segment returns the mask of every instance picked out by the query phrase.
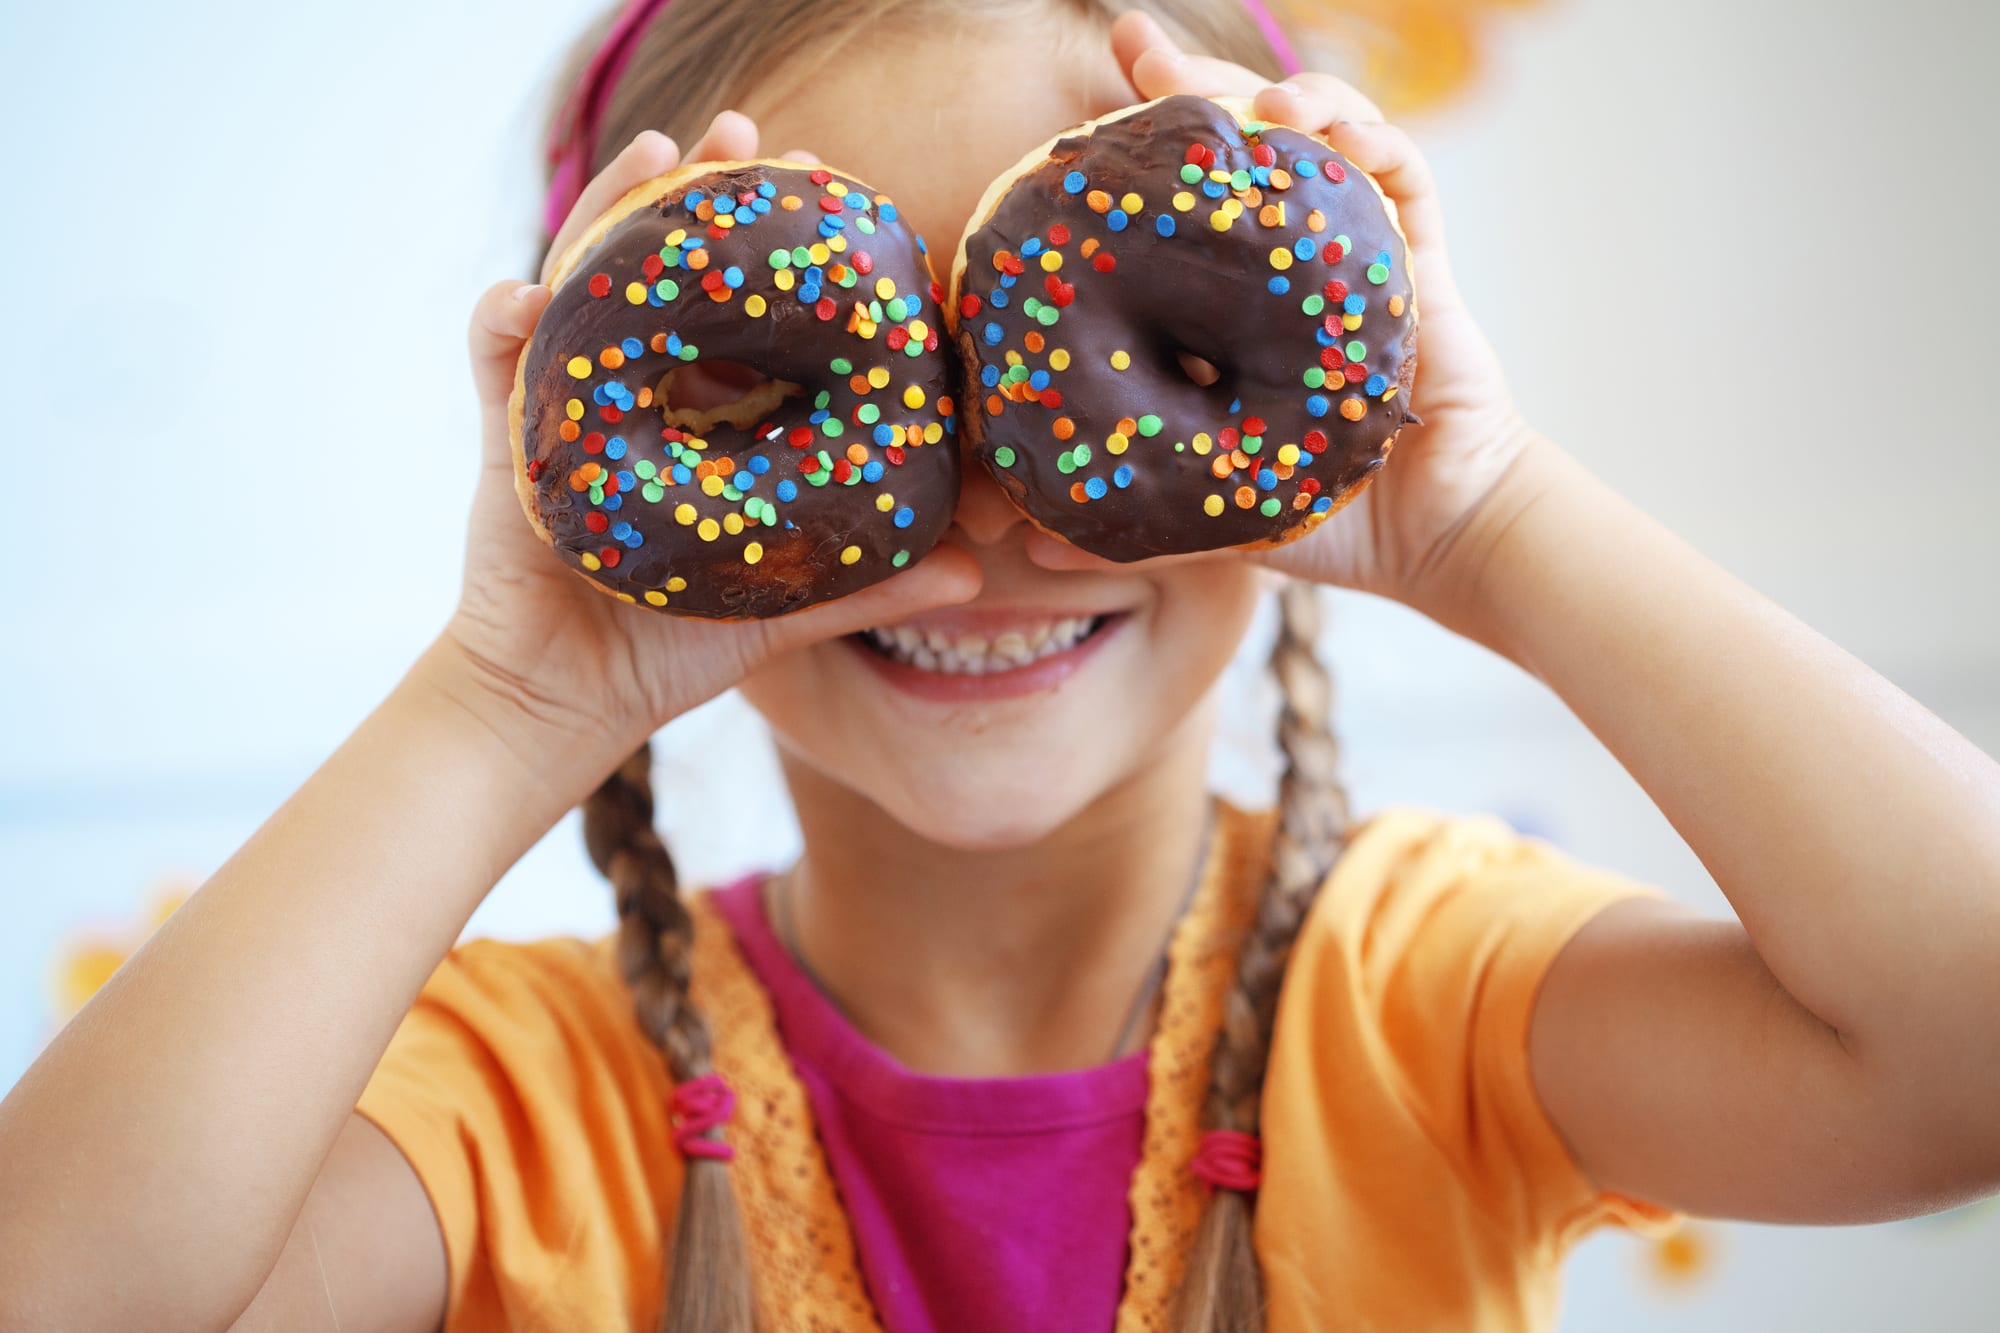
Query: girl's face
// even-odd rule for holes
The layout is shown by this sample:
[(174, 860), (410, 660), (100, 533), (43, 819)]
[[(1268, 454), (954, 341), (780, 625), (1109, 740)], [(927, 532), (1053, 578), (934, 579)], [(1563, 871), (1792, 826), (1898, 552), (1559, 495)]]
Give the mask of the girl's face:
[[(956, 520), (944, 538), (977, 558), (985, 579), (975, 601), (783, 655), (741, 686), (789, 754), (886, 810), (923, 838), (961, 848), (996, 848), (1033, 842), (1163, 755), (1163, 747), (1203, 740), (1191, 716), (1238, 646), (1260, 589), (1257, 569), (1233, 557), (1062, 572), (1061, 547), (1037, 533), (969, 456)], [(1030, 150), (1071, 125), (1128, 104), (1132, 95), (1102, 33), (1068, 28), (1052, 15), (1046, 22), (1010, 24), (1005, 34), (962, 30), (938, 34), (869, 32), (866, 55), (845, 49), (820, 69), (773, 78), (748, 91), (740, 108), (759, 122), (766, 155), (806, 150), (888, 193), (931, 244), (933, 267), (945, 278), (959, 238), (987, 185)], [(838, 73), (850, 60), (874, 70), (964, 70), (965, 77), (854, 81)]]

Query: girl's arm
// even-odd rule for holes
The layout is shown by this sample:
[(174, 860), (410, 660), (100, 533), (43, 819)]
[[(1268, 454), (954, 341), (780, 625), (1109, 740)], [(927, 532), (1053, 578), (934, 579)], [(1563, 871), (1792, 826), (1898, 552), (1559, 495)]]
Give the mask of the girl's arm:
[(2000, 1187), (2000, 766), (1889, 683), (1697, 553), (1552, 446), (1528, 447), (1463, 541), (1449, 581), (1469, 591), (1439, 618), (1523, 665), (1556, 691), (1647, 791), (1729, 897), (1741, 926), (1640, 903), (1609, 910), (1571, 942), (1546, 979), (1530, 1042), (1537, 1090), (1582, 1166), (1599, 1185), (1699, 1212), (1776, 1221), (1855, 1222), (1936, 1210)]

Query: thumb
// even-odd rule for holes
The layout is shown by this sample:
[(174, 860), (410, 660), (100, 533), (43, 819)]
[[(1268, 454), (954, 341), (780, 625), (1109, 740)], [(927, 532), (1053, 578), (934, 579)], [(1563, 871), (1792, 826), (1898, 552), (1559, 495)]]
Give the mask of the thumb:
[(890, 624), (930, 609), (967, 602), (978, 594), (983, 580), (979, 563), (970, 553), (950, 544), (940, 544), (918, 563), (884, 581), (846, 597), (763, 622), (769, 651), (777, 653), (879, 625)]
[(549, 287), (510, 280), (490, 286), (476, 304), (469, 329), (469, 352), (482, 420), (482, 461), (486, 467), (512, 467), (509, 449), (509, 403), (519, 358), (551, 296)]

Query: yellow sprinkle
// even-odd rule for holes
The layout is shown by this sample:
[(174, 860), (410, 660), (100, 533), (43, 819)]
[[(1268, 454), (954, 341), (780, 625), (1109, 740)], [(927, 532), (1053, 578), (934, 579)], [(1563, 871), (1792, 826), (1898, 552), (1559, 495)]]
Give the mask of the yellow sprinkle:
[(712, 225), (722, 230), (729, 230), (737, 224), (734, 214), (719, 214), (712, 219)]
[(1050, 352), (1048, 358), (1050, 369), (1057, 371), (1065, 371), (1070, 365), (1070, 356), (1066, 349), (1058, 348)]
[(1209, 179), (1223, 183), (1228, 183), (1231, 179), (1231, 173), (1225, 169), (1218, 167), (1211, 169), (1208, 174)]
[(911, 385), (906, 388), (903, 395), (903, 401), (906, 407), (913, 409), (918, 409), (924, 406), (927, 400), (926, 394), (922, 388), (916, 385)]
[(1220, 207), (1233, 221), (1244, 213), (1244, 204), (1239, 200), (1232, 197), (1222, 201)]
[(713, 474), (701, 479), (701, 489), (704, 495), (711, 497), (720, 496), (726, 484), (723, 477)]
[(891, 278), (885, 276), (878, 279), (874, 286), (875, 293), (878, 298), (885, 301), (892, 299), (896, 294), (896, 285)]
[(848, 188), (842, 181), (834, 180), (829, 182), (825, 188), (829, 194), (837, 198), (845, 196), (848, 192)]
[(1195, 206), (1195, 195), (1189, 191), (1179, 191), (1173, 196), (1172, 201), (1174, 207), (1177, 211), (1184, 212), (1190, 211)]
[(825, 244), (816, 242), (808, 249), (809, 256), (813, 263), (823, 265), (829, 260), (831, 252)]
[(746, 563), (755, 565), (762, 559), (763, 551), (761, 544), (753, 541), (747, 544), (743, 553), (743, 557)]
[(1228, 213), (1219, 208), (1210, 215), (1209, 222), (1212, 229), (1217, 232), (1227, 231), (1231, 227), (1232, 219)]
[(1203, 504), (1204, 512), (1210, 517), (1222, 515), (1225, 507), (1225, 502), (1219, 494), (1211, 494), (1204, 498)]
[(907, 327), (912, 340), (921, 343), (927, 339), (930, 333), (930, 329), (926, 322), (920, 319), (911, 321)]
[(1063, 259), (1061, 252), (1054, 250), (1044, 251), (1040, 258), (1040, 266), (1047, 272), (1057, 272), (1062, 267)]
[(796, 280), (792, 271), (788, 269), (779, 271), (774, 275), (774, 281), (779, 290), (788, 292), (792, 290)]
[(923, 441), (928, 444), (937, 444), (942, 437), (943, 431), (940, 422), (933, 421), (925, 426), (923, 432)]
[(595, 554), (589, 552), (585, 552), (580, 555), (580, 562), (586, 570), (595, 572), (602, 568), (601, 562)]
[(669, 593), (677, 593), (684, 590), (687, 586), (686, 580), (678, 576), (668, 578), (666, 588)]
[(1130, 215), (1136, 215), (1143, 210), (1144, 202), (1141, 196), (1134, 192), (1128, 192), (1120, 199), (1120, 209)]
[(631, 594), (623, 592), (617, 592), (615, 595), (617, 599), (625, 603), (631, 604), (635, 603), (635, 598)]
[(701, 540), (707, 542), (715, 540), (720, 534), (720, 526), (713, 518), (703, 518), (697, 526), (697, 533)]
[(680, 246), (687, 238), (688, 232), (683, 228), (677, 228), (667, 234), (665, 241), (666, 245), (676, 247)]
[(585, 411), (584, 405), (580, 399), (571, 398), (565, 405), (565, 413), (568, 418), (573, 421), (581, 420)]
[(593, 367), (590, 359), (583, 356), (575, 356), (568, 361), (566, 368), (573, 378), (586, 379), (591, 375)]
[(1122, 349), (1113, 351), (1110, 357), (1110, 364), (1114, 370), (1123, 371), (1129, 368), (1131, 363), (1131, 358), (1128, 352)]
[(646, 284), (636, 281), (628, 284), (625, 294), (629, 304), (638, 305), (646, 304), (648, 288)]
[(844, 253), (849, 246), (845, 235), (836, 235), (828, 240), (827, 247), (832, 253)]
[(1108, 436), (1106, 443), (1107, 452), (1113, 455), (1121, 455), (1128, 449), (1130, 441), (1129, 437), (1121, 432), (1114, 432)]
[(668, 598), (666, 594), (658, 590), (649, 590), (643, 595), (646, 602), (656, 607), (665, 607), (668, 603)]
[(1363, 321), (1363, 316), (1350, 314), (1342, 317), (1343, 327), (1349, 331), (1354, 331), (1359, 329)]
[(878, 366), (870, 369), (867, 373), (867, 380), (871, 388), (878, 389), (887, 387), (891, 379), (890, 372), (884, 367)]
[(723, 528), (729, 535), (739, 535), (743, 530), (746, 522), (738, 512), (728, 512), (723, 519)]
[(892, 495), (885, 492), (877, 497), (876, 506), (879, 512), (890, 512), (894, 507), (894, 500)]
[(697, 511), (693, 505), (688, 503), (680, 503), (674, 511), (674, 518), (681, 525), (693, 525), (697, 518)]
[(1272, 249), (1269, 258), (1271, 267), (1280, 271), (1288, 270), (1292, 266), (1294, 257), (1290, 250), (1282, 247)]
[(1296, 465), (1300, 456), (1300, 449), (1294, 444), (1288, 443), (1281, 446), (1278, 452), (1277, 457), (1280, 464), (1286, 466)]
[(845, 565), (851, 565), (859, 561), (862, 553), (859, 547), (854, 545), (849, 545), (840, 552), (840, 560)]
[(745, 299), (744, 308), (746, 315), (753, 318), (761, 317), (766, 313), (767, 307), (766, 299), (762, 295), (754, 294)]
[(1010, 366), (1016, 366), (1022, 364), (1022, 358), (1019, 352), (1011, 348), (1005, 351), (1005, 359)]
[(1193, 437), (1192, 446), (1195, 453), (1200, 456), (1206, 456), (1211, 450), (1213, 446), (1212, 436), (1205, 432), (1199, 432)]

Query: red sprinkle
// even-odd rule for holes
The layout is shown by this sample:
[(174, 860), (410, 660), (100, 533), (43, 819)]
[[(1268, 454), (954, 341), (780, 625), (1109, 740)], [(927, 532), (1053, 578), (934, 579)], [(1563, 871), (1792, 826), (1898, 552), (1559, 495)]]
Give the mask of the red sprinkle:
[(1002, 271), (1008, 275), (1016, 277), (1021, 276), (1025, 271), (1025, 264), (1018, 256), (1009, 255), (1002, 262)]
[(835, 301), (830, 297), (822, 297), (815, 305), (814, 310), (818, 319), (823, 322), (830, 322), (834, 320), (837, 313), (837, 307)]
[(788, 433), (787, 440), (791, 447), (798, 449), (805, 449), (813, 441), (813, 431), (807, 427), (795, 427)]
[(851, 463), (843, 457), (835, 461), (832, 471), (832, 478), (834, 482), (844, 484), (852, 473), (853, 469)]
[(609, 526), (609, 519), (602, 511), (591, 510), (585, 514), (584, 521), (588, 530), (593, 533), (601, 533), (607, 530)]
[(1267, 424), (1262, 418), (1253, 416), (1245, 419), (1243, 429), (1245, 436), (1263, 437), (1267, 429)]
[(927, 334), (923, 344), (926, 351), (936, 351), (939, 345), (938, 337), (935, 331), (932, 331)]
[(606, 423), (615, 424), (622, 421), (623, 411), (614, 405), (606, 405), (600, 409), (600, 416)]
[(842, 211), (844, 205), (840, 199), (830, 196), (822, 196), (819, 201), (819, 207), (824, 211), (830, 214), (836, 214)]
[(1238, 431), (1232, 427), (1226, 427), (1218, 433), (1219, 441), (1223, 448), (1229, 450), (1233, 450), (1241, 443), (1241, 437)]
[(856, 272), (864, 276), (872, 273), (874, 266), (872, 255), (865, 251), (855, 251), (849, 260)]
[(891, 351), (902, 351), (909, 341), (910, 337), (909, 331), (900, 325), (891, 329), (884, 340)]
[(1059, 247), (1067, 244), (1071, 238), (1071, 233), (1065, 225), (1055, 224), (1050, 227), (1048, 234), (1048, 244), (1052, 247)]
[(1300, 482), (1300, 490), (1307, 495), (1315, 495), (1321, 490), (1321, 483), (1315, 478), (1306, 478)]
[(1338, 162), (1330, 160), (1324, 164), (1324, 176), (1334, 184), (1344, 183), (1347, 174), (1345, 168)]
[(1259, 165), (1268, 167), (1274, 165), (1276, 161), (1276, 151), (1266, 144), (1260, 143), (1254, 147), (1252, 152), (1253, 160)]
[(1338, 346), (1322, 348), (1320, 359), (1322, 367), (1330, 371), (1342, 369), (1346, 360), (1343, 352)]
[(642, 263), (642, 272), (649, 281), (657, 279), (664, 270), (664, 263), (656, 252), (646, 256)]
[(601, 549), (599, 553), (601, 564), (606, 568), (616, 568), (622, 557), (622, 552), (616, 547), (607, 546)]
[(1039, 400), (1042, 406), (1050, 410), (1059, 410), (1062, 406), (1064, 401), (1061, 392), (1053, 388), (1042, 390)]
[(1348, 383), (1360, 383), (1368, 379), (1368, 372), (1366, 366), (1360, 363), (1350, 363), (1345, 367), (1344, 376)]
[(1325, 284), (1324, 293), (1327, 300), (1335, 303), (1344, 302), (1349, 293), (1349, 288), (1342, 280), (1334, 279)]
[(929, 290), (932, 301), (937, 304), (942, 304), (945, 296), (944, 290), (941, 284), (934, 280), (930, 283)]
[(809, 179), (816, 185), (823, 186), (829, 183), (832, 179), (831, 171), (820, 169), (809, 173)]
[(901, 445), (887, 447), (884, 452), (888, 462), (893, 466), (900, 466), (905, 460), (905, 450)]
[(726, 285), (724, 277), (720, 271), (711, 270), (702, 277), (700, 284), (704, 291), (713, 292), (721, 289)]
[(809, 476), (819, 472), (821, 465), (817, 456), (809, 455), (801, 460), (799, 467), (802, 473)]
[(1093, 257), (1092, 263), (1095, 270), (1102, 273), (1112, 272), (1116, 266), (1115, 257), (1108, 251), (1101, 251)]
[(546, 470), (546, 463), (540, 459), (528, 461), (526, 468), (527, 478), (532, 482), (538, 482)]
[[(1314, 428), (1306, 433), (1303, 440), (1304, 446), (1308, 452), (1316, 455), (1322, 453), (1327, 446), (1328, 440), (1324, 432)], [(1317, 483), (1308, 483), (1316, 486)]]
[(583, 436), (581, 446), (586, 453), (593, 454), (601, 453), (607, 438), (600, 432), (593, 431)]
[(967, 319), (975, 317), (982, 307), (981, 299), (976, 294), (968, 293), (962, 297), (960, 304), (961, 317)]
[(602, 298), (609, 296), (611, 288), (611, 281), (608, 274), (599, 273), (592, 276), (588, 285), (588, 290), (593, 297)]

